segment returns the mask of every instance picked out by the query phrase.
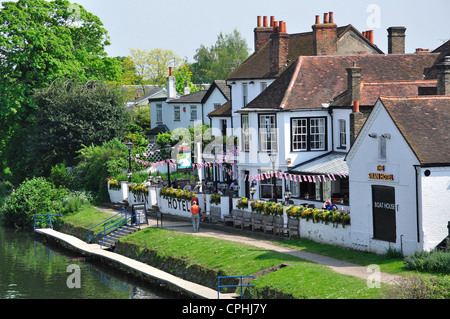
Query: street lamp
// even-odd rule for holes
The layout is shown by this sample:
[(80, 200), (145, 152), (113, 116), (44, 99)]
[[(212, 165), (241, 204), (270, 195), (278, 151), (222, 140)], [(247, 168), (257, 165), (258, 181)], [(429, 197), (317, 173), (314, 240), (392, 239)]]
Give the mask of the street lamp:
[(287, 205), (289, 201), (292, 195), (292, 194), (289, 189), (288, 187), (287, 190), (286, 189), (284, 196), (285, 194), (285, 202)]
[(253, 200), (253, 197), (256, 192), (256, 187), (252, 185), (250, 188), (250, 193), (252, 197)]
[(130, 141), (129, 140), (126, 144), (128, 151), (129, 155), (128, 160), (129, 158), (129, 162), (128, 175), (127, 173), (128, 178), (128, 182), (131, 183), (131, 175), (132, 177), (131, 168), (131, 152), (133, 145), (134, 144)]
[[(165, 151), (168, 157), (168, 160), (170, 157), (170, 153), (172, 148), (171, 148), (170, 144), (166, 144), (164, 148)], [(170, 178), (170, 165), (169, 161), (167, 161), (167, 165), (168, 181), (168, 186), (169, 188), (171, 183)]]
[[(270, 160), (272, 164), (273, 169), (275, 172), (275, 165), (277, 157), (277, 153), (275, 152), (269, 151), (269, 154)], [(272, 197), (276, 203), (277, 200), (276, 199), (276, 178), (274, 175), (273, 179), (272, 196)]]

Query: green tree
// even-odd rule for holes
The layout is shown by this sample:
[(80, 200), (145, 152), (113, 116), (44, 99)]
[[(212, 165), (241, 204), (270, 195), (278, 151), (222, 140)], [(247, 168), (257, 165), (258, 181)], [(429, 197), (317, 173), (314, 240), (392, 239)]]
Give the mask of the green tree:
[(193, 74), (188, 63), (184, 62), (182, 65), (175, 70), (174, 75), (176, 79), (176, 91), (180, 94), (184, 95), (184, 89), (187, 83), (191, 93), (197, 92), (199, 90), (197, 86), (192, 82), (192, 76)]
[(194, 58), (195, 62), (191, 64), (191, 66), (194, 76), (194, 81), (198, 83), (211, 83), (215, 80), (223, 80), (247, 58), (249, 54), (249, 48), (246, 41), (236, 29), (230, 34), (225, 34), (220, 33), (215, 44), (208, 48), (203, 45), (197, 50)]
[(135, 70), (138, 77), (142, 78), (143, 84), (159, 86), (160, 87), (165, 86), (166, 78), (169, 74), (169, 67), (177, 68), (183, 63), (182, 59), (171, 50), (155, 49), (149, 51), (137, 49), (131, 49), (129, 58), (135, 66)]
[[(83, 145), (99, 145), (118, 136), (123, 136), (126, 124), (129, 118), (125, 110), (122, 96), (119, 90), (111, 87), (101, 81), (90, 81), (84, 84), (73, 81), (56, 80), (49, 88), (36, 91), (34, 96), (38, 110), (34, 112), (34, 121), (27, 133), (18, 143), (22, 146), (13, 157), (8, 157), (10, 167), (20, 175), (24, 173), (25, 176), (48, 176), (51, 167), (59, 163), (65, 163), (69, 166), (76, 164), (75, 157)], [(22, 159), (19, 167), (15, 164), (18, 157)]]
[(74, 78), (84, 82), (89, 79), (113, 81), (119, 79), (121, 70), (120, 64), (116, 59), (107, 57), (105, 47), (110, 44), (107, 32), (99, 18), (88, 12), (81, 6), (73, 4), (66, 0), (57, 0), (49, 2), (42, 0), (17, 0), (19, 1), (3, 2), (0, 12), (0, 83), (0, 142), (5, 144), (15, 131), (23, 128), (23, 123), (27, 124), (28, 117), (37, 107), (33, 100), (33, 89), (46, 87), (57, 78)]

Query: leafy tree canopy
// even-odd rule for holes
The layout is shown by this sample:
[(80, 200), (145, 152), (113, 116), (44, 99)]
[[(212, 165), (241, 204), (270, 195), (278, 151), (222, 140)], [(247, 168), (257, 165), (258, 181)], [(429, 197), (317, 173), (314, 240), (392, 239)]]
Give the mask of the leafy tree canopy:
[(236, 29), (230, 34), (226, 34), (220, 33), (215, 44), (209, 48), (202, 45), (196, 51), (194, 58), (195, 61), (191, 65), (194, 76), (193, 80), (197, 83), (211, 83), (215, 80), (223, 80), (249, 56), (249, 48), (247, 42)]
[(33, 89), (46, 87), (57, 78), (72, 78), (84, 81), (90, 79), (116, 80), (120, 75), (120, 64), (117, 59), (107, 57), (104, 48), (110, 44), (107, 32), (99, 18), (88, 12), (82, 7), (65, 0), (46, 1), (42, 0), (19, 0), (14, 2), (3, 2), (0, 12), (0, 81), (0, 119), (2, 139), (10, 135), (13, 127), (27, 118), (31, 110), (38, 108), (32, 98)]
[(113, 88), (101, 81), (90, 81), (85, 84), (74, 81), (67, 81), (57, 80), (49, 88), (38, 90), (34, 96), (38, 110), (33, 113), (34, 120), (22, 136), (13, 137), (15, 144), (10, 146), (5, 153), (8, 163), (16, 178), (22, 176), (48, 176), (51, 167), (58, 163), (65, 163), (69, 166), (74, 165), (77, 152), (85, 145), (99, 145), (116, 137), (123, 137), (129, 117), (125, 110), (122, 96), (119, 89)]

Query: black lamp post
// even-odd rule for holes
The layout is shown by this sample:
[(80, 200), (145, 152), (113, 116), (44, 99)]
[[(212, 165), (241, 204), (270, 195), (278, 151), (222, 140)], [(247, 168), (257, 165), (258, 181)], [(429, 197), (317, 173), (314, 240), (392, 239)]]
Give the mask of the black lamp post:
[[(165, 145), (164, 149), (167, 155), (167, 159), (170, 159), (171, 148), (170, 144), (166, 144), (166, 147)], [(167, 165), (168, 181), (168, 186), (169, 188), (171, 183), (170, 178), (170, 165), (169, 161), (167, 161)]]
[(133, 145), (134, 144), (130, 141), (129, 140), (126, 144), (128, 150), (129, 156), (128, 155), (129, 162), (128, 175), (127, 173), (128, 178), (128, 182), (131, 183), (131, 179), (132, 175), (131, 170), (131, 152)]
[[(275, 170), (275, 165), (277, 157), (277, 153), (275, 152), (270, 151), (269, 154), (270, 160), (272, 164), (273, 168), (274, 172)], [(276, 202), (277, 202), (276, 197), (276, 178), (274, 175), (273, 179), (272, 196), (273, 200)]]

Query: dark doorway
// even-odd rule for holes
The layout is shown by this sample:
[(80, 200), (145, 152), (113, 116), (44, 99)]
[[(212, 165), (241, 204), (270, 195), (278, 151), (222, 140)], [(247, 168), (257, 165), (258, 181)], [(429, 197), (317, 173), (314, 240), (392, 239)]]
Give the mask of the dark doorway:
[(373, 216), (374, 238), (375, 239), (391, 242), (396, 242), (396, 216), (395, 193), (395, 187), (379, 186), (374, 185), (372, 188), (372, 198)]

